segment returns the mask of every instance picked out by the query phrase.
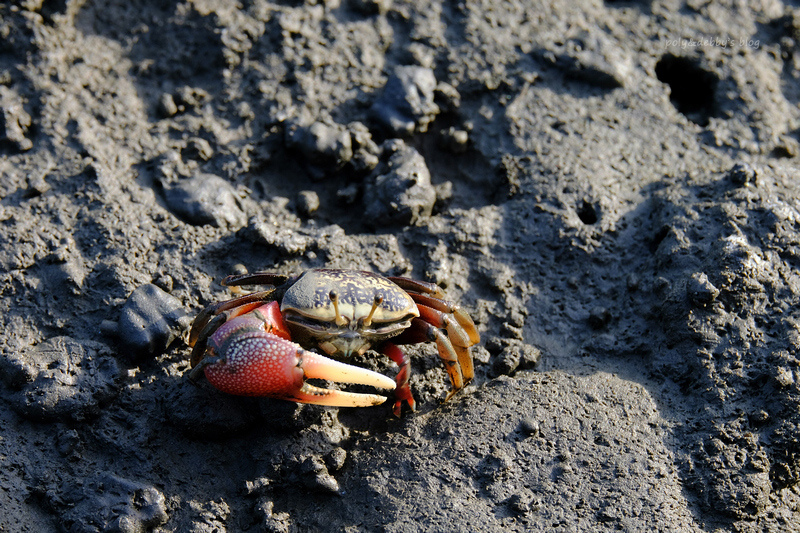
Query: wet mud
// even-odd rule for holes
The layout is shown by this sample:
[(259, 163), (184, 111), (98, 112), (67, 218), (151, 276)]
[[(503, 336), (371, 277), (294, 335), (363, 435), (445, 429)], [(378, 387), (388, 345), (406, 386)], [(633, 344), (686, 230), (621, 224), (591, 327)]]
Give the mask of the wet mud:
[[(593, 1), (566, 2), (506, 1), (426, 2), (391, 0), (273, 1), (28, 0), (0, 6), (0, 531), (250, 532), (337, 531), (800, 531), (800, 154), (800, 13), (792, 3)], [(191, 384), (185, 331), (200, 308), (232, 296), (218, 281), (239, 268), (290, 274), (317, 267), (360, 269), (436, 282), (475, 319), (483, 341), (472, 349), (477, 376), (469, 386), (442, 405), (451, 384), (432, 343), (409, 346), (417, 411), (395, 419), (388, 404), (362, 409), (332, 408), (224, 395), (204, 381)], [(371, 351), (355, 362), (394, 378), (396, 365)]]

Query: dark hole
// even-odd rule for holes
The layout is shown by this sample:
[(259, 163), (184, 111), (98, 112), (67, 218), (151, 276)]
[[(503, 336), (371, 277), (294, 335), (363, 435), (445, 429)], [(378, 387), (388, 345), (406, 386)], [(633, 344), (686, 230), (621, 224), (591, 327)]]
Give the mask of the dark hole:
[(649, 247), (651, 252), (655, 252), (655, 251), (663, 240), (664, 240), (669, 233), (670, 227), (665, 225), (660, 228), (658, 232), (654, 236)]
[(670, 54), (664, 56), (657, 64), (655, 70), (658, 79), (670, 86), (670, 100), (677, 109), (688, 118), (699, 125), (706, 126), (714, 111), (714, 97), (718, 80), (714, 74), (704, 70), (689, 58), (679, 57)]
[(577, 209), (577, 214), (579, 218), (584, 224), (588, 225), (595, 224), (598, 220), (598, 215), (596, 210), (592, 204), (584, 200), (581, 206)]

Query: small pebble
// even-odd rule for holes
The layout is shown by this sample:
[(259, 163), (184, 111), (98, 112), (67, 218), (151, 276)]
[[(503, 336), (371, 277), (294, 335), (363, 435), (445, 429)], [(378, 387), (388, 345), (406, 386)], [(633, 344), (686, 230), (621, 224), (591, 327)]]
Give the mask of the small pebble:
[(326, 463), (329, 470), (334, 472), (340, 470), (344, 466), (347, 456), (346, 450), (340, 447), (336, 447), (332, 450), (326, 456)]
[(291, 256), (301, 255), (314, 245), (314, 240), (311, 236), (302, 234), (294, 230), (260, 219), (257, 217), (253, 217), (243, 232), (244, 236), (253, 242), (278, 250), (282, 255)]
[(231, 274), (234, 275), (244, 275), (248, 273), (248, 270), (246, 266), (240, 263), (236, 263), (231, 269)]
[(323, 492), (338, 493), (340, 489), (338, 482), (330, 474), (324, 462), (319, 457), (313, 456), (305, 459), (301, 465), (300, 470), (303, 482), (309, 489)]
[(159, 100), (158, 111), (160, 115), (164, 118), (168, 118), (176, 115), (179, 111), (178, 105), (176, 103), (172, 95), (168, 93), (163, 93)]
[(521, 359), (521, 353), (519, 350), (511, 349), (506, 349), (499, 354), (494, 360), (493, 366), (495, 375), (511, 375), (518, 369)]
[(539, 423), (535, 418), (531, 417), (524, 417), (520, 422), (519, 429), (528, 436), (537, 436), (540, 431), (540, 427)]

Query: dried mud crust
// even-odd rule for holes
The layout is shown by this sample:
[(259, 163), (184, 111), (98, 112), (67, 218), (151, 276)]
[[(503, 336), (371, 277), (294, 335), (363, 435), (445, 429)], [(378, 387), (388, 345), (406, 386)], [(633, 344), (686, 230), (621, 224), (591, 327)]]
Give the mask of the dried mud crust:
[[(0, 529), (4, 531), (307, 531), (525, 530), (800, 531), (800, 193), (797, 189), (800, 13), (788, 4), (593, 2), (343, 0), (322, 2), (121, 1), (30, 1), (0, 5), (0, 424)], [(445, 405), (438, 404), (450, 386), (432, 345), (409, 346), (418, 412), (394, 420), (387, 406), (349, 411), (225, 396), (203, 382), (195, 387), (186, 380), (188, 350), (180, 339), (194, 312), (229, 295), (217, 282), (239, 265), (289, 274), (313, 267), (355, 268), (434, 281), (473, 315), (484, 341), (473, 349), (477, 379)], [(372, 354), (355, 362), (389, 375), (395, 372), (389, 360)]]

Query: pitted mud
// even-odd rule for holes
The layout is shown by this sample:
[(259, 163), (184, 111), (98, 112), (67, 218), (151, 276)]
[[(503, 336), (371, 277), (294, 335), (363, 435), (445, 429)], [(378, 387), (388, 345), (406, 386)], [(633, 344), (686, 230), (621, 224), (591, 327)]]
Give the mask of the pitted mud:
[[(800, 12), (782, 2), (582, 2), (342, 0), (338, 1), (28, 1), (0, 5), (0, 434), (0, 530), (7, 531), (586, 531), (800, 531), (800, 208), (799, 195)], [(318, 267), (361, 269), (437, 282), (474, 317), (481, 335), (474, 383), (441, 406), (450, 385), (433, 344), (408, 347), (418, 411), (395, 420), (390, 405), (354, 410), (225, 396), (204, 382), (189, 383), (185, 327), (202, 307), (231, 296), (218, 282), (241, 267), (291, 274)], [(355, 362), (393, 377), (396, 369), (388, 358), (369, 353)]]

